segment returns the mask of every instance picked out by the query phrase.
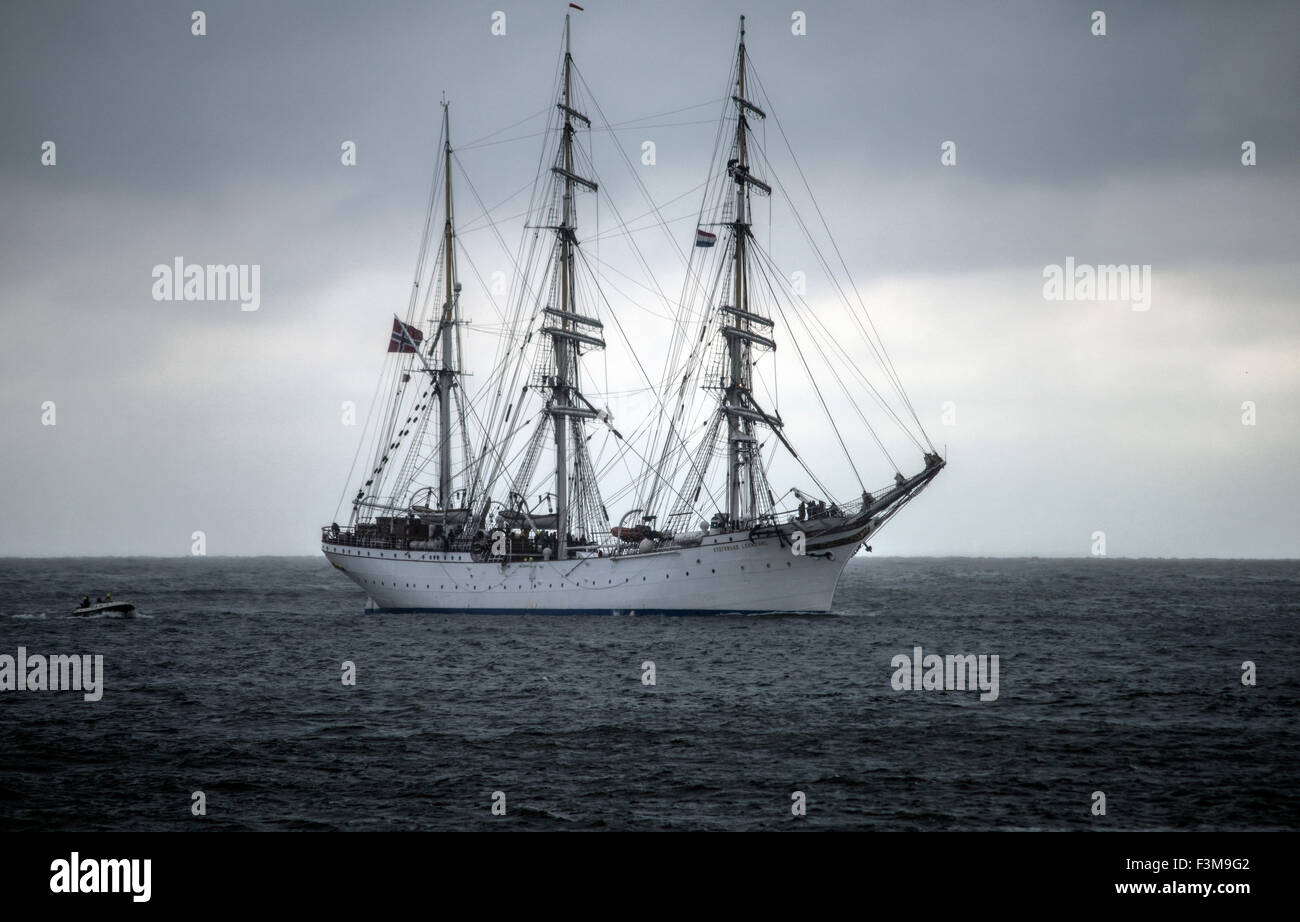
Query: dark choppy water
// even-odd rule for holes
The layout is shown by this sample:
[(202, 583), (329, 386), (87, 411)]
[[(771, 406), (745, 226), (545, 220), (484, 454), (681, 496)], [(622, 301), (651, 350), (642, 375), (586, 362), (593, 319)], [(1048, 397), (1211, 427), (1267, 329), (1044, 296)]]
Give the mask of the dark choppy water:
[[(103, 701), (87, 702), (76, 692), (0, 691), (0, 829), (343, 829), (556, 828), (1187, 829), (1300, 828), (1300, 630), (1300, 562), (935, 559), (855, 560), (844, 575), (834, 616), (719, 618), (365, 615), (362, 594), (320, 559), (187, 559), (0, 560), (0, 653), (102, 653), (106, 675)], [(1000, 698), (985, 704), (971, 692), (895, 692), (890, 659), (918, 643), (928, 652), (1000, 655)], [(66, 614), (82, 591), (136, 602), (139, 616), (80, 619)], [(208, 797), (208, 817), (190, 816), (190, 793), (200, 789)], [(791, 791), (806, 791), (808, 816), (791, 817)], [(1257, 663), (1258, 686), (1241, 685), (1241, 661)], [(357, 687), (340, 683), (342, 660), (357, 663)], [(507, 816), (490, 815), (491, 792), (506, 792)], [(1104, 819), (1088, 813), (1096, 789), (1108, 796)], [(639, 681), (644, 660), (656, 663), (657, 686)]]

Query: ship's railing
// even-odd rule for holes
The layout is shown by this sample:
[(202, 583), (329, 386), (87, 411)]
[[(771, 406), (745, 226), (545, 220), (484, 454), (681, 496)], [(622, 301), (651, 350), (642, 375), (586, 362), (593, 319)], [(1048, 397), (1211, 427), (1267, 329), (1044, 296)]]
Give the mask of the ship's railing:
[(379, 549), (407, 549), (413, 539), (405, 537), (397, 537), (375, 533), (361, 532), (340, 528), (336, 530), (328, 526), (322, 528), (321, 542), (343, 546)]
[[(411, 536), (380, 533), (375, 526), (365, 525), (350, 528), (330, 525), (321, 527), (321, 542), (340, 546), (384, 550), (450, 552), (470, 552), (477, 560), (498, 561), (505, 559), (512, 561), (545, 560), (548, 549), (554, 555), (556, 546), (554, 535), (538, 534), (534, 537), (497, 530), (484, 533), (449, 535), (426, 537), (418, 534)], [(596, 542), (574, 538), (568, 542), (570, 556), (585, 555), (607, 556), (611, 548)], [(504, 535), (502, 542), (498, 544), (495, 537), (499, 533)], [(497, 552), (502, 546), (505, 551), (504, 555)]]

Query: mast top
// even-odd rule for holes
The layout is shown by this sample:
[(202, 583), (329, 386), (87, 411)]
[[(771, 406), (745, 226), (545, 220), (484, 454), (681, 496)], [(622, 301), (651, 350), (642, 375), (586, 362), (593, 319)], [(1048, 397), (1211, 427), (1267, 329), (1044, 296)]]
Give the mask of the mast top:
[(742, 13), (740, 17), (740, 33), (737, 52), (738, 66), (738, 74), (737, 81), (741, 91), (740, 95), (744, 97), (745, 59), (745, 17)]
[[(441, 106), (443, 110), (444, 150), (446, 154), (450, 154), (452, 150), (450, 142), (449, 117), (449, 102), (444, 89), (442, 93)], [(448, 174), (450, 171), (449, 162), (447, 166)], [(448, 193), (451, 188), (448, 184)]]

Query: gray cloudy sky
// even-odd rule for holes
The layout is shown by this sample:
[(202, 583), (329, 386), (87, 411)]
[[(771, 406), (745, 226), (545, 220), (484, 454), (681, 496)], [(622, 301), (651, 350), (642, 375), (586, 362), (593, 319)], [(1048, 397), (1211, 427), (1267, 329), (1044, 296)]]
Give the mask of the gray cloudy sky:
[[(790, 34), (791, 3), (589, 2), (574, 17), (574, 57), (610, 123), (635, 123), (594, 152), (624, 217), (645, 212), (611, 144), (638, 162), (643, 140), (655, 141), (658, 161), (639, 175), (657, 201), (677, 198), (703, 182), (740, 12), (747, 13), (751, 56), (931, 438), (949, 449), (950, 468), (874, 542), (877, 554), (1088, 555), (1094, 531), (1105, 531), (1111, 556), (1300, 557), (1300, 278), (1300, 6), (1294, 3), (806, 2), (807, 35)], [(340, 425), (341, 402), (369, 406), (391, 314), (404, 312), (424, 215), (444, 89), (452, 101), (453, 139), (476, 190), (506, 218), (522, 210), (540, 150), (536, 119), (495, 136), (515, 142), (469, 146), (548, 107), (566, 3), (209, 2), (11, 2), (0, 11), (0, 235), (1, 555), (188, 554), (192, 531), (204, 530), (209, 554), (312, 553), (343, 492), (360, 430)], [(181, 256), (189, 262), (261, 265), (261, 310), (241, 313), (236, 303), (153, 301), (151, 268)], [(1043, 268), (1065, 262), (1151, 264), (1155, 289), (1149, 312), (1122, 303), (1044, 300)], [(465, 236), (484, 275), (509, 264), (488, 233)], [(682, 270), (664, 246), (648, 245), (658, 279), (676, 293)], [(689, 244), (696, 191), (663, 209)], [(797, 270), (804, 253), (776, 227), (771, 249)], [(656, 307), (628, 309), (629, 323), (653, 336)], [(195, 6), (208, 13), (206, 37), (189, 34)], [(357, 142), (358, 166), (339, 164), (342, 141)], [(1090, 34), (1090, 11), (1107, 11), (1107, 35)], [(942, 141), (957, 142), (957, 165), (939, 165)], [(1258, 166), (1241, 165), (1244, 140), (1257, 143)], [(506, 35), (490, 34), (492, 11), (506, 12)], [(45, 140), (57, 142), (57, 165), (40, 163)], [(1255, 401), (1257, 425), (1242, 426), (1242, 402)], [(43, 402), (55, 402), (57, 425), (42, 426)], [(460, 189), (463, 222), (479, 210)], [(946, 400), (957, 408), (954, 426), (941, 420)], [(822, 279), (807, 265), (810, 297)], [(513, 249), (519, 222), (502, 228)]]

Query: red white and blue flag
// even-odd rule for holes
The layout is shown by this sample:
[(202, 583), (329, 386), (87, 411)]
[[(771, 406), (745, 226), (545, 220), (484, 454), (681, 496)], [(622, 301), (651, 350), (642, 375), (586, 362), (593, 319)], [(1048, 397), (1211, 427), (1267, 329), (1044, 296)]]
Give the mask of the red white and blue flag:
[(418, 352), (423, 337), (421, 331), (414, 326), (406, 324), (395, 317), (388, 347), (387, 352), (410, 353)]
[(695, 244), (696, 247), (711, 247), (715, 245), (717, 240), (717, 235), (697, 227), (697, 232)]

